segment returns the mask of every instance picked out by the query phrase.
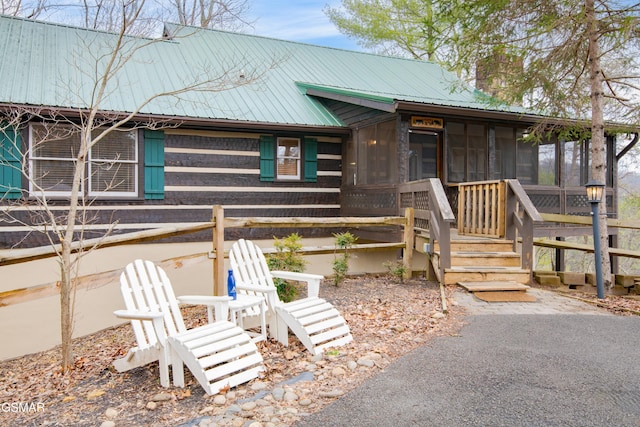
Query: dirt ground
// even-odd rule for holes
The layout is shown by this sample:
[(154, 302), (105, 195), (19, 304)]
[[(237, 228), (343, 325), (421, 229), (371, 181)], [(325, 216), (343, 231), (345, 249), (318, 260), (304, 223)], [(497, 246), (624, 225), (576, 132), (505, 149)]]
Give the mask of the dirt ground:
[[(353, 343), (328, 352), (321, 358), (313, 358), (292, 335), (289, 348), (272, 341), (258, 343), (267, 370), (262, 377), (217, 396), (208, 396), (186, 371), (186, 388), (162, 388), (159, 383), (157, 362), (123, 373), (116, 372), (110, 364), (136, 344), (129, 325), (107, 329), (75, 341), (75, 367), (65, 375), (60, 373), (58, 348), (0, 363), (0, 426), (38, 425), (61, 426), (194, 426), (207, 417), (225, 413), (234, 404), (240, 409), (227, 425), (240, 425), (253, 420), (257, 426), (277, 425), (290, 426), (306, 413), (317, 411), (383, 369), (394, 360), (434, 337), (457, 334), (464, 321), (464, 309), (450, 302), (452, 293), (461, 291), (453, 288), (447, 289), (448, 312), (443, 314), (439, 285), (419, 279), (401, 283), (385, 274), (349, 278), (337, 288), (326, 280), (321, 287), (321, 296), (334, 303), (349, 323), (354, 338)], [(261, 400), (272, 409), (268, 413), (242, 406), (242, 402), (251, 401), (258, 393), (262, 394), (310, 371), (311, 377), (285, 388), (296, 393), (296, 400), (275, 400), (270, 396)], [(594, 295), (573, 293), (572, 296), (603, 306), (619, 315), (640, 315), (640, 301), (631, 298), (609, 297), (603, 302), (597, 301)], [(201, 307), (186, 307), (183, 312), (189, 328), (206, 321), (206, 313)], [(366, 359), (372, 363), (359, 363)]]

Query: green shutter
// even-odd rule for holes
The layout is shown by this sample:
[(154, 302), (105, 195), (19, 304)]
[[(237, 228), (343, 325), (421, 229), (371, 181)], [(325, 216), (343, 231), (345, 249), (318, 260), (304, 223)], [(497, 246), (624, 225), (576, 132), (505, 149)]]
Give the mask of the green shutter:
[(145, 199), (164, 199), (164, 131), (144, 130), (144, 195)]
[(266, 181), (273, 182), (275, 179), (275, 138), (272, 136), (261, 136), (260, 141), (260, 181)]
[(22, 192), (22, 179), (21, 156), (21, 134), (13, 129), (8, 128), (0, 132), (0, 199), (20, 199)]
[(310, 138), (305, 138), (304, 141), (304, 182), (317, 182), (317, 140)]

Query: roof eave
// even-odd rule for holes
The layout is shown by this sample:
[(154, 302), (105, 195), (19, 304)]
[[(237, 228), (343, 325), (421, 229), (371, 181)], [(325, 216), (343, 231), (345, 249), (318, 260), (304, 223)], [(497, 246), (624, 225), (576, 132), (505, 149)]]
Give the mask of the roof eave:
[[(165, 127), (172, 128), (178, 127), (218, 129), (237, 129), (276, 132), (310, 132), (327, 134), (346, 135), (350, 133), (350, 128), (339, 126), (325, 126), (309, 124), (291, 124), (243, 121), (227, 119), (205, 118), (200, 118), (184, 116), (166, 116), (154, 114), (144, 114), (140, 113), (133, 116), (128, 122), (131, 123), (135, 122), (152, 123), (159, 128)], [(31, 112), (35, 116), (45, 118), (65, 117), (70, 118), (77, 118), (88, 111), (68, 108), (22, 105), (0, 103), (0, 112), (17, 109), (23, 109), (25, 114)], [(99, 113), (114, 120), (119, 120), (131, 115), (126, 112), (103, 111)]]

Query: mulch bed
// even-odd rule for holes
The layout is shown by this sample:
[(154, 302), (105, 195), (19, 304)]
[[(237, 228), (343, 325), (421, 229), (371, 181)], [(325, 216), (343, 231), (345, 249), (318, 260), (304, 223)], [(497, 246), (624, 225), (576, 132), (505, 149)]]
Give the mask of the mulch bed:
[[(74, 341), (75, 365), (71, 371), (63, 375), (59, 367), (59, 348), (7, 361), (0, 362), (0, 409), (0, 425), (46, 425), (57, 426), (98, 425), (111, 419), (116, 426), (153, 425), (179, 425), (220, 410), (212, 395), (208, 397), (186, 369), (185, 375), (186, 387), (165, 389), (160, 386), (157, 362), (123, 373), (114, 370), (110, 364), (136, 344), (129, 324), (101, 331)], [(349, 278), (337, 288), (328, 280), (321, 285), (321, 296), (334, 303), (350, 325), (354, 339), (353, 343), (339, 348), (319, 362), (313, 359), (295, 337), (291, 335), (289, 348), (272, 341), (257, 343), (268, 370), (260, 380), (269, 389), (308, 370), (311, 363), (321, 366), (312, 382), (314, 391), (328, 391), (322, 399), (310, 396), (312, 403), (303, 409), (307, 412), (317, 411), (337, 397), (331, 397), (331, 392), (337, 388), (344, 392), (352, 389), (395, 359), (436, 336), (454, 333), (461, 327), (462, 310), (453, 306), (446, 317), (438, 319), (431, 316), (441, 310), (440, 291), (438, 285), (421, 279), (398, 283), (396, 279), (384, 274)], [(344, 367), (347, 359), (354, 360), (371, 353), (382, 355), (374, 367), (346, 371), (345, 375), (335, 377), (325, 373), (336, 367)], [(206, 321), (206, 311), (199, 307), (186, 307), (183, 312), (188, 329)], [(237, 387), (227, 394), (226, 406), (256, 394), (250, 383)], [(279, 416), (279, 425), (292, 425), (300, 416), (295, 410)], [(14, 412), (9, 405), (18, 403), (29, 403), (33, 411)], [(159, 395), (168, 393), (170, 398), (149, 408), (148, 404)], [(287, 402), (273, 402), (283, 406), (292, 405)]]
[[(223, 405), (215, 401), (215, 396), (207, 396), (190, 374), (185, 372), (186, 387), (165, 389), (160, 386), (157, 362), (125, 373), (117, 373), (111, 365), (112, 361), (125, 354), (136, 343), (129, 325), (112, 328), (75, 340), (75, 365), (71, 371), (63, 375), (60, 371), (58, 348), (0, 363), (0, 425), (24, 425), (77, 426), (84, 425), (153, 426), (193, 425), (201, 417), (223, 412), (228, 406), (249, 398), (257, 393), (256, 381), (267, 390), (309, 371), (309, 365), (316, 366), (312, 383), (298, 389), (299, 397), (308, 401), (302, 409), (296, 402), (270, 401), (277, 408), (277, 425), (293, 425), (304, 413), (315, 412), (377, 373), (394, 360), (436, 336), (456, 335), (464, 321), (464, 310), (454, 304), (448, 304), (449, 312), (441, 316), (440, 288), (437, 284), (418, 279), (402, 283), (387, 275), (368, 275), (349, 278), (337, 288), (327, 281), (322, 284), (321, 296), (333, 302), (349, 323), (354, 337), (353, 343), (339, 348), (320, 360), (313, 359), (294, 337), (290, 337), (290, 347), (271, 341), (258, 343), (267, 371), (263, 377), (228, 391)], [(640, 300), (631, 298), (609, 297), (602, 302), (590, 294), (572, 294), (577, 297), (608, 309), (617, 314), (631, 315), (640, 313)], [(186, 307), (183, 312), (188, 328), (206, 322), (206, 313), (201, 307)], [(371, 354), (379, 355), (374, 366), (345, 369), (346, 363)], [(266, 423), (274, 418), (261, 418), (260, 413), (246, 413), (247, 419)], [(458, 289), (450, 288), (446, 290), (448, 298)], [(28, 404), (20, 411), (14, 410), (20, 404)], [(156, 402), (159, 395), (166, 399)]]

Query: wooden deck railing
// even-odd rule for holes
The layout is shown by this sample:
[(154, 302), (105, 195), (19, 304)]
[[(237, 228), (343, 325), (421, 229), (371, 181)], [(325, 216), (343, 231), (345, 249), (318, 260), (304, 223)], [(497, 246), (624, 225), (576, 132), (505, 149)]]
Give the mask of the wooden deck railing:
[(459, 192), (458, 199), (458, 233), (461, 235), (483, 236), (497, 238), (503, 238), (505, 235), (505, 189), (506, 185), (505, 181), (482, 181), (484, 182), (462, 183), (458, 185)]
[(518, 235), (521, 239), (521, 253), (522, 267), (533, 272), (533, 246), (534, 226), (543, 222), (542, 217), (531, 201), (518, 180), (505, 180), (506, 184), (505, 194), (506, 204), (506, 224), (505, 237), (514, 242), (514, 252), (517, 249)]
[(456, 222), (455, 216), (450, 206), (444, 189), (440, 180), (436, 178), (430, 178), (428, 184), (430, 220), (429, 225), (430, 241), (429, 254), (431, 258), (434, 253), (434, 242), (438, 241), (440, 248), (440, 255), (438, 277), (439, 281), (443, 281), (445, 268), (446, 269), (451, 267), (451, 237), (450, 232), (451, 224)]

